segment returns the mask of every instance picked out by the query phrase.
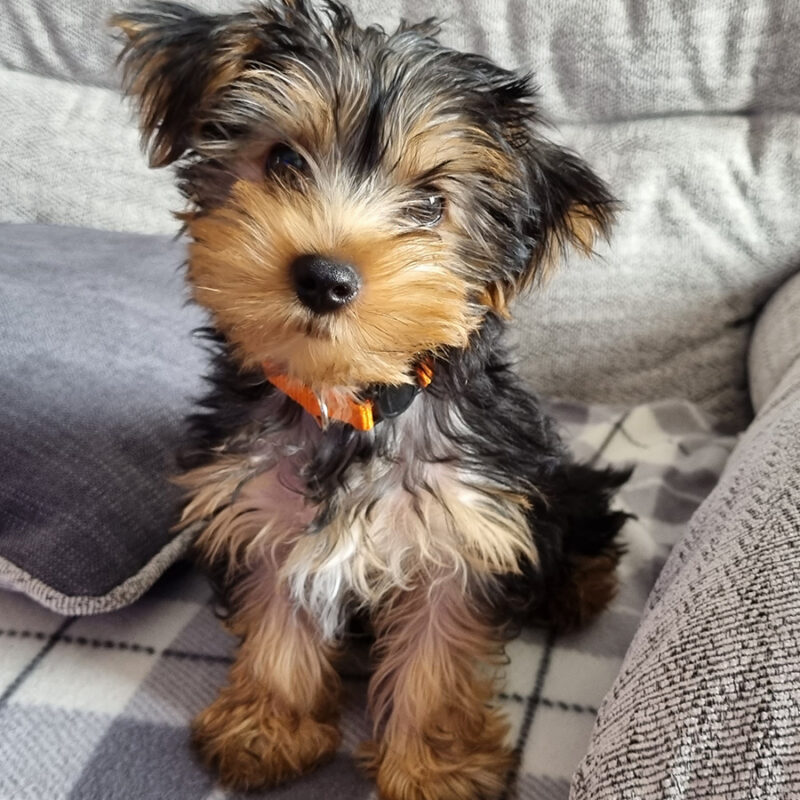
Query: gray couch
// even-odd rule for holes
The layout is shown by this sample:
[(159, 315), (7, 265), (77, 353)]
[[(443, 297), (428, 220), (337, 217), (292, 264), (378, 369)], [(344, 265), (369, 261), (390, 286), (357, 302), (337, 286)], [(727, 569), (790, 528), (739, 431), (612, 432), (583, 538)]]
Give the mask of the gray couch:
[[(720, 434), (741, 433), (741, 440), (720, 482), (692, 519), (656, 585), (621, 670), (599, 713), (591, 743), (571, 788), (573, 798), (786, 798), (800, 796), (800, 596), (795, 578), (800, 557), (795, 538), (800, 525), (800, 279), (787, 283), (800, 264), (800, 5), (792, 0), (600, 0), (596, 2), (495, 0), (355, 1), (358, 18), (393, 26), (398, 17), (444, 16), (444, 39), (459, 47), (487, 52), (505, 65), (535, 69), (546, 114), (557, 124), (552, 134), (577, 148), (610, 183), (624, 205), (615, 234), (591, 262), (574, 258), (541, 293), (524, 300), (516, 310), (520, 368), (542, 394), (588, 403), (627, 406), (678, 397), (710, 417)], [(0, 222), (60, 225), (152, 234), (177, 231), (169, 212), (181, 207), (167, 175), (147, 171), (129, 110), (118, 95), (113, 63), (117, 47), (103, 24), (117, 0), (77, 1), (5, 0), (0, 22)], [(239, 6), (229, 0), (196, 0), (206, 10)]]
[[(535, 69), (545, 111), (557, 126), (553, 133), (574, 145), (609, 180), (625, 205), (612, 244), (591, 262), (577, 261), (558, 275), (545, 294), (529, 299), (520, 316), (521, 353), (526, 373), (541, 391), (590, 401), (629, 402), (675, 396), (697, 401), (732, 428), (742, 429), (750, 415), (745, 365), (752, 320), (764, 301), (795, 269), (799, 249), (800, 175), (800, 77), (794, 60), (800, 14), (792, 0), (680, 0), (521, 1), (517, 0), (356, 1), (359, 18), (392, 26), (400, 15), (416, 18), (434, 13), (448, 20), (443, 36), (454, 45), (487, 52), (505, 65)], [(180, 206), (167, 173), (149, 173), (139, 153), (129, 110), (120, 100), (112, 64), (117, 50), (104, 23), (119, 0), (52, 3), (45, 0), (6, 0), (0, 19), (0, 163), (4, 176), (0, 212), (4, 220), (44, 222), (153, 233), (177, 229), (169, 213)], [(236, 8), (239, 0), (201, 0), (195, 5), (208, 9)]]

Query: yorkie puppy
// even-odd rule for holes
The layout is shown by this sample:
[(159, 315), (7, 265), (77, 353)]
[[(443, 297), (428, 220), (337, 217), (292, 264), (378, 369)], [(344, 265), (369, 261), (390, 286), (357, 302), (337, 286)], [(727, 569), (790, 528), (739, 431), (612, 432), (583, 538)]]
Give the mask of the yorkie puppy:
[(465, 800), (498, 794), (510, 764), (506, 723), (490, 702), (505, 637), (528, 620), (564, 627), (583, 622), (604, 607), (613, 595), (623, 513), (610, 510), (608, 501), (626, 475), (574, 462), (533, 396), (511, 369), (503, 338), (510, 300), (548, 271), (569, 244), (587, 253), (610, 225), (614, 203), (605, 185), (579, 157), (542, 137), (532, 81), (482, 57), (441, 46), (434, 21), (401, 25), (395, 33), (360, 26), (337, 1), (318, 11), (306, 0), (271, 0), (235, 14), (210, 16), (170, 2), (154, 2), (113, 19), (128, 39), (123, 54), (126, 91), (136, 99), (152, 166), (175, 163), (188, 208), (182, 215), (189, 237), (188, 276), (196, 301), (210, 311), (216, 358), (204, 411), (193, 417), (181, 483), (189, 493), (181, 525), (196, 527), (201, 557), (221, 572), (231, 600), (230, 626), (242, 641), (226, 687), (194, 723), (195, 744), (226, 785), (249, 789), (297, 776), (336, 751), (339, 680), (334, 664), (352, 614), (367, 616), (375, 642), (369, 696), (375, 739), (363, 747), (364, 760), (387, 800)]

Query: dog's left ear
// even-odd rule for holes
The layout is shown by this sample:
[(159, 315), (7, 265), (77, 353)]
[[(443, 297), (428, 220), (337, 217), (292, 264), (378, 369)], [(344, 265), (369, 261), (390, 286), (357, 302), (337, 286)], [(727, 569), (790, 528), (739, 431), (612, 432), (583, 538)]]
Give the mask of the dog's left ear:
[(605, 183), (582, 158), (570, 150), (554, 143), (540, 134), (543, 124), (538, 108), (538, 91), (530, 74), (524, 75), (507, 71), (485, 61), (480, 62), (491, 88), (491, 115), (498, 124), (504, 149), (512, 158), (517, 179), (516, 184), (517, 199), (512, 203), (517, 239), (510, 253), (505, 277), (486, 286), (482, 301), (500, 314), (508, 316), (508, 304), (514, 296), (548, 275), (571, 248), (585, 255), (592, 254), (596, 239), (608, 237), (618, 204)]
[(617, 204), (608, 187), (580, 157), (571, 151), (546, 140), (531, 137), (520, 149), (526, 173), (527, 210), (523, 222), (523, 233), (531, 242), (532, 255), (522, 282), (527, 285), (533, 280), (546, 275), (572, 246), (585, 255), (592, 254), (597, 238), (607, 238), (615, 213)]
[(570, 249), (577, 249), (582, 255), (590, 255), (598, 238), (608, 238), (618, 204), (607, 186), (580, 157), (571, 151), (527, 132), (521, 133), (518, 129), (513, 138), (513, 148), (518, 157), (523, 186), (522, 195), (524, 199), (517, 217), (520, 236), (511, 273), (504, 279), (489, 283), (484, 289), (482, 301), (502, 316), (509, 316), (509, 303), (515, 296), (548, 276)]

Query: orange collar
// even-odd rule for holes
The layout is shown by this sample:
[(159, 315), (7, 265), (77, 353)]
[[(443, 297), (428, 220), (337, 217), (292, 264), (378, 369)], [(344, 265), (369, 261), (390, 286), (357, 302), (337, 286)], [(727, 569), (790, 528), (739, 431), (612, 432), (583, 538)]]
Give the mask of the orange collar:
[(383, 418), (397, 416), (408, 407), (418, 391), (429, 386), (433, 378), (432, 360), (426, 359), (418, 364), (416, 368), (417, 386), (380, 387), (363, 400), (356, 400), (350, 397), (339, 398), (334, 405), (325, 403), (318, 394), (303, 384), (275, 371), (274, 366), (269, 362), (263, 362), (262, 366), (265, 376), (270, 383), (302, 407), (307, 412), (314, 417), (323, 429), (327, 428), (330, 420), (345, 422), (360, 431), (369, 431)]

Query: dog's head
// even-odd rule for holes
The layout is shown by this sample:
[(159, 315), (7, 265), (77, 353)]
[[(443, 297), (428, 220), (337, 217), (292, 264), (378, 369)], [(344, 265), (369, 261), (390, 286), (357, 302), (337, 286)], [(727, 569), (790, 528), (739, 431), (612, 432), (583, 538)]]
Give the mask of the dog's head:
[(192, 241), (188, 270), (196, 300), (207, 308), (245, 368), (269, 362), (315, 389), (410, 382), (413, 365), (422, 355), (465, 346), (489, 310), (503, 314), (510, 298), (532, 282), (569, 243), (589, 251), (596, 235), (607, 231), (613, 205), (607, 188), (578, 157), (541, 137), (534, 90), (529, 78), (500, 68), (481, 56), (453, 51), (437, 43), (435, 24), (403, 25), (393, 34), (357, 26), (347, 9), (330, 1), (321, 13), (304, 0), (274, 0), (238, 14), (209, 16), (177, 4), (157, 2), (112, 19), (128, 38), (123, 54), (126, 89), (138, 102), (144, 139), (155, 167), (178, 161), (181, 187), (191, 206), (184, 216)]

